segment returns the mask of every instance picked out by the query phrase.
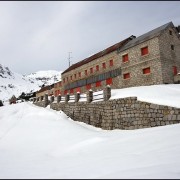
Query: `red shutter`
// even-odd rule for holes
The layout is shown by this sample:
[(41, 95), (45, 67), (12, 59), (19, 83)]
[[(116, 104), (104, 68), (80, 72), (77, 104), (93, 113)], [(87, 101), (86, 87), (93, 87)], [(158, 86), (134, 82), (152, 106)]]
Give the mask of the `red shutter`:
[(175, 66), (173, 66), (173, 71), (174, 75), (177, 75), (177, 67)]
[(102, 86), (101, 85), (101, 81), (97, 81), (99, 82), (96, 82), (96, 87)]
[(99, 71), (99, 65), (96, 66), (96, 71)]
[(106, 63), (102, 63), (103, 70), (104, 69), (106, 69)]
[(68, 90), (65, 90), (64, 93), (65, 96), (68, 92)]
[(93, 71), (93, 68), (90, 68), (90, 72), (92, 75)]
[(147, 47), (141, 48), (141, 54), (142, 56), (148, 54), (148, 45)]
[(86, 89), (88, 90), (91, 89), (91, 84), (87, 84), (89, 85), (86, 85)]
[(113, 67), (113, 60), (111, 60), (109, 62), (111, 67), (112, 65)]
[(143, 69), (143, 74), (149, 74), (150, 72), (150, 67)]
[(78, 87), (77, 89), (76, 87), (76, 92), (81, 92), (80, 87)]
[(122, 56), (123, 60), (123, 62), (127, 62), (129, 60), (128, 55), (127, 53), (126, 55), (124, 55)]
[(112, 78), (108, 78), (107, 80), (106, 78), (106, 85), (111, 85), (112, 83)]
[(87, 70), (85, 70), (85, 75), (88, 75)]
[(71, 89), (70, 92), (72, 95), (74, 93), (74, 89)]
[(126, 79), (130, 78), (130, 73), (126, 73), (125, 75), (124, 73), (124, 79)]

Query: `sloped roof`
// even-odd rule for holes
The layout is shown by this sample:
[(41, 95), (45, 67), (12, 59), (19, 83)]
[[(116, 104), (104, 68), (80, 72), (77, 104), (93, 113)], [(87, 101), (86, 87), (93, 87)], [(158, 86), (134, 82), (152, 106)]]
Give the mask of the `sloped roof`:
[(114, 51), (121, 48), (124, 45), (130, 41), (134, 38), (136, 37), (132, 35), (132, 36), (129, 37), (124, 40), (109, 47), (89, 57), (79, 62), (74, 64), (67, 69), (61, 74), (63, 74), (72, 70), (81, 66), (94, 60), (101, 57)]
[(136, 38), (131, 41), (130, 41), (124, 46), (120, 49), (120, 53), (121, 52), (125, 50), (141, 43), (153, 38), (159, 36), (165, 29), (166, 31), (166, 28), (170, 27), (174, 27), (173, 23), (172, 22), (168, 22), (170, 23), (167, 23), (161, 26), (146, 33)]

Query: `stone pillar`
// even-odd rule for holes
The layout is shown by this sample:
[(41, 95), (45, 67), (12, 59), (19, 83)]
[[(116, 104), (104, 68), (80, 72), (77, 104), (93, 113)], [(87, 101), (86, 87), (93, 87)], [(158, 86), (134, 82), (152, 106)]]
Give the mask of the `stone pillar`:
[(54, 95), (52, 95), (50, 101), (50, 103), (54, 102)]
[(111, 95), (111, 88), (108, 84), (105, 89), (103, 91), (104, 101), (108, 101), (110, 99)]
[(57, 103), (59, 103), (61, 101), (61, 97), (60, 93), (57, 97)]
[(68, 102), (70, 98), (70, 95), (68, 94), (66, 94), (65, 99), (65, 103), (69, 103)]
[(91, 89), (88, 91), (87, 98), (87, 102), (90, 103), (93, 101), (93, 91)]
[(80, 96), (80, 92), (77, 92), (75, 95), (75, 102), (79, 102)]
[(45, 107), (49, 105), (48, 96), (48, 94), (46, 94), (44, 95)]

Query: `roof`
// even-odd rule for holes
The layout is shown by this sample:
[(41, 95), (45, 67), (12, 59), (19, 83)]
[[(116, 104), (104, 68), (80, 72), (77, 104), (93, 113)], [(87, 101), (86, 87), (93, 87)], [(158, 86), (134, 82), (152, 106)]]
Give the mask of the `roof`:
[(173, 23), (172, 22), (168, 22), (170, 23), (167, 23), (159, 27), (144, 34), (136, 38), (131, 41), (130, 41), (124, 46), (120, 49), (120, 53), (121, 52), (125, 50), (141, 43), (153, 38), (159, 36), (165, 29), (166, 31), (166, 28), (170, 27), (174, 27)]
[(79, 62), (74, 64), (67, 69), (61, 74), (63, 74), (72, 70), (79, 67), (92, 61), (103, 56), (112, 52), (121, 48), (127, 43), (136, 37), (132, 35), (132, 36), (129, 37), (124, 40), (113, 45), (93, 55)]
[(42, 87), (39, 91), (36, 92), (39, 93), (46, 91), (50, 89), (50, 86), (44, 86), (46, 87)]

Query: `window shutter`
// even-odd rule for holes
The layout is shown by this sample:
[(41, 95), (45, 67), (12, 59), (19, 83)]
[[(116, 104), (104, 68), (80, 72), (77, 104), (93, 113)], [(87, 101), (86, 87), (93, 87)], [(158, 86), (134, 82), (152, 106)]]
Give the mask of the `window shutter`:
[(143, 69), (143, 74), (150, 74), (150, 67)]
[(101, 81), (97, 81), (99, 82), (96, 82), (96, 87), (102, 86), (101, 85)]
[(148, 54), (148, 45), (147, 47), (141, 48), (141, 54), (142, 56)]
[(106, 85), (111, 85), (112, 83), (112, 78), (108, 78), (107, 80), (106, 78)]
[(130, 73), (126, 73), (125, 75), (124, 73), (124, 79), (126, 79), (130, 78)]
[(123, 62), (127, 62), (129, 60), (128, 55), (129, 54), (127, 54), (123, 55), (122, 59), (123, 57)]

